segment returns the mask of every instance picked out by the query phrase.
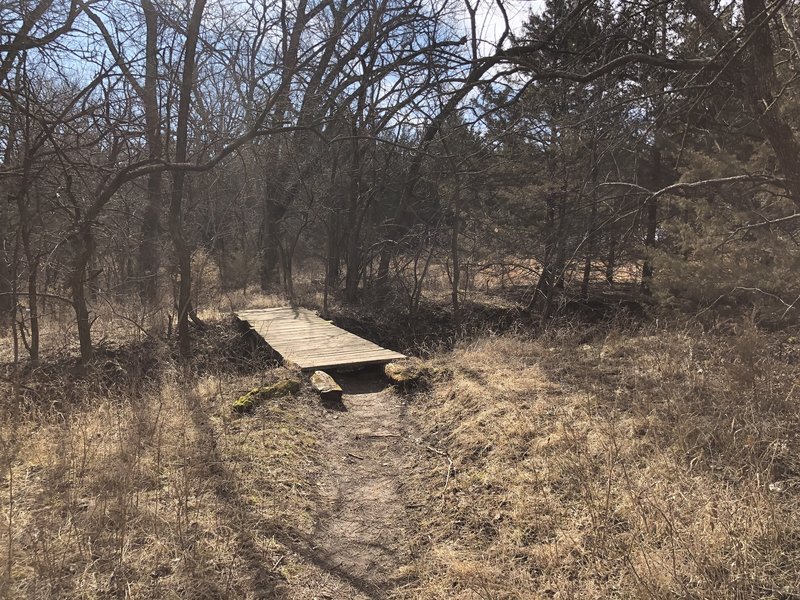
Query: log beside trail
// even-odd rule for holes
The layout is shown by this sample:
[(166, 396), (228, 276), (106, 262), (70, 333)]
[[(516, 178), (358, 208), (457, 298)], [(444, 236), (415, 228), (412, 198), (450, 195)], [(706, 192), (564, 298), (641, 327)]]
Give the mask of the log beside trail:
[(273, 384), (261, 387), (257, 387), (252, 389), (242, 396), (237, 399), (232, 405), (232, 410), (237, 413), (246, 413), (251, 412), (261, 404), (267, 400), (276, 399), (297, 394), (300, 389), (300, 382), (295, 379), (283, 379)]

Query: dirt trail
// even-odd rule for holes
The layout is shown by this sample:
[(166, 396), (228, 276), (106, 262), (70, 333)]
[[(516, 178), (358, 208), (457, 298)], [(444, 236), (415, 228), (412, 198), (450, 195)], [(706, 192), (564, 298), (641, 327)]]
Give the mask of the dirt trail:
[(320, 576), (293, 590), (292, 597), (300, 598), (371, 599), (385, 598), (392, 587), (396, 569), (401, 565), (409, 525), (401, 488), (405, 473), (412, 468), (416, 449), (414, 434), (406, 417), (406, 404), (402, 397), (389, 387), (381, 372), (372, 370), (336, 378), (344, 391), (343, 404), (326, 404), (319, 407), (319, 442), (323, 449), (323, 470), (318, 483), (320, 498), (320, 515), (312, 540), (314, 561)]

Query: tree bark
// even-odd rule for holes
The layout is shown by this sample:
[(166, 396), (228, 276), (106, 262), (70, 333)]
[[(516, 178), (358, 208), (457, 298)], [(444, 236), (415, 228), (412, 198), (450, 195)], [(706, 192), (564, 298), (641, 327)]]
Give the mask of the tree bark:
[(456, 328), (460, 327), (461, 317), (459, 292), (460, 278), (459, 234), (461, 225), (461, 184), (456, 173), (455, 180), (455, 189), (453, 197), (453, 219), (451, 237), (451, 258), (453, 271), (452, 276), (451, 298), (453, 313), (453, 320)]
[(645, 239), (646, 255), (642, 271), (642, 289), (648, 293), (651, 291), (651, 285), (654, 274), (654, 269), (652, 261), (652, 252), (656, 246), (656, 237), (658, 221), (658, 207), (656, 199), (650, 198), (645, 203), (646, 225)]
[(345, 287), (345, 295), (348, 302), (354, 302), (358, 295), (358, 288), (361, 277), (362, 259), (360, 249), (360, 229), (359, 210), (361, 190), (361, 155), (358, 137), (358, 129), (354, 125), (353, 132), (354, 141), (351, 158), (350, 175), (350, 187), (348, 197), (347, 222), (347, 241)]
[[(191, 253), (183, 232), (183, 211), (182, 206), (184, 183), (186, 174), (182, 169), (172, 173), (173, 183), (169, 211), (169, 228), (178, 263), (179, 285), (177, 312), (178, 321), (177, 325), (180, 356), (185, 359), (191, 357), (191, 344), (189, 332), (189, 311), (191, 303)], [(196, 0), (191, 13), (186, 34), (185, 52), (175, 135), (175, 162), (182, 163), (186, 161), (188, 144), (188, 124), (195, 69), (196, 50), (201, 22), (206, 0)]]
[[(0, 327), (3, 327), (8, 318), (13, 307), (13, 300), (11, 276), (11, 268), (4, 254), (0, 252)], [(3, 239), (0, 237), (0, 243), (3, 243)]]
[[(160, 224), (162, 201), (162, 171), (153, 171), (147, 177), (147, 198), (141, 230), (142, 236), (139, 258), (140, 293), (144, 301), (152, 305), (156, 303), (158, 292), (158, 273), (160, 265), (160, 256), (159, 245), (161, 229)], [(162, 157), (162, 143), (160, 127), (160, 116), (157, 95), (158, 71), (158, 12), (150, 0), (140, 0), (145, 19), (146, 37), (145, 64), (145, 80), (142, 89), (142, 98), (145, 120), (145, 129), (149, 158), (153, 160)]]
[[(644, 204), (646, 219), (645, 244), (646, 257), (643, 265), (641, 286), (646, 295), (651, 293), (652, 282), (655, 271), (653, 264), (653, 253), (656, 247), (658, 223), (658, 206), (656, 198), (650, 197)], [(650, 177), (652, 188), (656, 190), (661, 189), (665, 184), (665, 179), (662, 162), (661, 130), (663, 122), (662, 97), (665, 87), (663, 80), (657, 80), (657, 86), (658, 95), (653, 109), (654, 117), (653, 144), (651, 150), (651, 168)], [(654, 37), (662, 53), (666, 53), (667, 35), (667, 18), (666, 5), (661, 6), (665, 12), (661, 14), (656, 26)]]
[(30, 329), (29, 355), (32, 362), (36, 363), (39, 358), (40, 335), (39, 320), (38, 293), (38, 277), (39, 261), (36, 257), (29, 265), (28, 286), (28, 301)]
[(286, 205), (276, 201), (268, 195), (265, 199), (264, 205), (265, 211), (262, 232), (262, 255), (260, 275), (262, 291), (272, 291), (278, 282), (279, 268), (281, 261), (280, 256), (281, 222), (287, 210)]
[(546, 200), (546, 217), (547, 229), (552, 233), (545, 239), (544, 252), (544, 257), (541, 267), (541, 272), (531, 304), (532, 309), (536, 307), (540, 298), (547, 298), (554, 283), (554, 269), (553, 264), (555, 244), (553, 239), (556, 234), (556, 224), (555, 213), (556, 205), (555, 198), (550, 194)]
[(598, 176), (597, 151), (597, 129), (595, 125), (593, 133), (591, 152), (591, 170), (590, 179), (592, 186), (592, 202), (589, 223), (587, 229), (587, 234), (584, 269), (581, 290), (581, 295), (584, 300), (588, 299), (591, 276), (592, 262), (594, 258), (596, 234), (594, 230), (596, 226), (598, 207), (598, 188), (597, 184)]
[[(645, 238), (644, 242), (646, 250), (646, 254), (642, 272), (642, 279), (641, 284), (642, 288), (646, 293), (650, 293), (652, 280), (654, 275), (654, 269), (652, 261), (652, 253), (656, 246), (656, 238), (658, 222), (658, 208), (657, 199), (651, 197), (646, 200), (644, 204), (645, 214)], [(662, 154), (656, 140), (651, 153), (651, 176), (653, 183), (655, 189), (659, 189), (661, 181), (661, 162)]]
[(752, 37), (747, 72), (749, 83), (747, 87), (751, 106), (758, 116), (758, 123), (774, 150), (786, 181), (787, 188), (795, 205), (800, 209), (800, 145), (790, 125), (782, 113), (779, 99), (774, 96), (774, 90), (778, 87), (772, 38), (764, 0), (744, 0), (743, 7), (746, 23), (756, 28)]
[(618, 241), (618, 236), (616, 230), (611, 230), (608, 234), (608, 251), (605, 272), (605, 279), (608, 284), (613, 284), (614, 282), (616, 265), (616, 253)]
[(20, 192), (16, 195), (16, 203), (20, 221), (18, 225), (22, 248), (28, 269), (28, 303), (30, 327), (30, 340), (27, 347), (31, 361), (36, 362), (39, 357), (39, 328), (38, 283), (38, 272), (41, 258), (35, 253), (31, 239), (33, 224), (33, 216), (29, 209), (29, 195), (25, 192), (29, 189), (30, 177), (29, 165), (26, 161)]
[(72, 303), (76, 318), (80, 351), (80, 362), (84, 365), (90, 362), (93, 356), (90, 315), (87, 304), (85, 288), (87, 267), (94, 250), (94, 240), (89, 223), (84, 222), (79, 224), (77, 230), (70, 240), (73, 250), (73, 267), (68, 277)]

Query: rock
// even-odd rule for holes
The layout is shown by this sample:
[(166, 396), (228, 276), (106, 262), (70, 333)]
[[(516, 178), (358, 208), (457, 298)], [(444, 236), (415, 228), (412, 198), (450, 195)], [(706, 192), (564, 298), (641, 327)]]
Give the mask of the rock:
[(233, 403), (232, 408), (234, 412), (241, 413), (251, 412), (259, 405), (266, 400), (279, 398), (296, 394), (300, 388), (300, 382), (295, 379), (283, 379), (271, 385), (262, 387), (254, 388), (244, 395), (239, 398)]
[(312, 386), (320, 396), (322, 400), (340, 402), (342, 399), (342, 389), (329, 374), (318, 370), (313, 373), (310, 379)]
[(399, 387), (408, 388), (424, 386), (429, 385), (436, 373), (435, 369), (417, 360), (412, 359), (399, 362), (391, 362), (385, 365), (384, 371), (390, 382)]

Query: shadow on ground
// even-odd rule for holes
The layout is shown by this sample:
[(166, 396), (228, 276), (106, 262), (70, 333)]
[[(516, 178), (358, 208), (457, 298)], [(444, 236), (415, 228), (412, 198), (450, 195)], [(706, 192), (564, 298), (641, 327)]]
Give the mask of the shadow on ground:
[[(377, 552), (385, 563), (392, 552), (391, 548), (383, 547), (376, 535), (381, 536), (380, 528), (369, 522), (368, 527), (375, 527), (377, 533), (369, 533), (367, 540), (348, 541), (348, 536), (361, 535), (340, 527), (339, 520), (359, 511), (351, 506), (353, 495), (360, 492), (358, 485), (369, 473), (357, 475), (355, 481), (347, 479), (352, 469), (342, 463), (342, 444), (346, 443), (351, 424), (335, 421), (339, 439), (331, 442), (331, 453), (337, 457), (335, 463), (324, 467), (335, 475), (328, 477), (327, 485), (334, 481), (335, 490), (317, 491), (314, 534), (309, 535), (283, 523), (267, 519), (252, 508), (238, 490), (244, 489), (236, 475), (227, 466), (217, 447), (216, 434), (209, 417), (209, 405), (196, 402), (191, 413), (198, 440), (209, 466), (210, 485), (223, 508), (219, 516), (236, 540), (237, 555), (241, 557), (257, 598), (296, 598), (278, 567), (267, 562), (257, 540), (274, 538), (288, 550), (350, 588), (358, 595), (353, 598), (377, 599), (386, 597), (388, 585), (382, 575), (371, 581), (363, 562), (349, 560), (347, 545), (359, 544), (358, 552)], [(381, 369), (375, 368), (334, 376), (344, 391), (344, 402), (322, 403), (324, 413), (332, 416), (323, 419), (323, 439), (329, 439), (336, 436), (333, 432), (333, 414), (346, 416), (352, 412), (348, 405), (380, 397), (387, 384)], [(344, 539), (342, 549), (335, 546), (337, 536)], [(363, 468), (363, 461), (355, 461), (361, 463), (353, 466)], [(358, 518), (370, 519), (370, 515), (362, 515)]]

